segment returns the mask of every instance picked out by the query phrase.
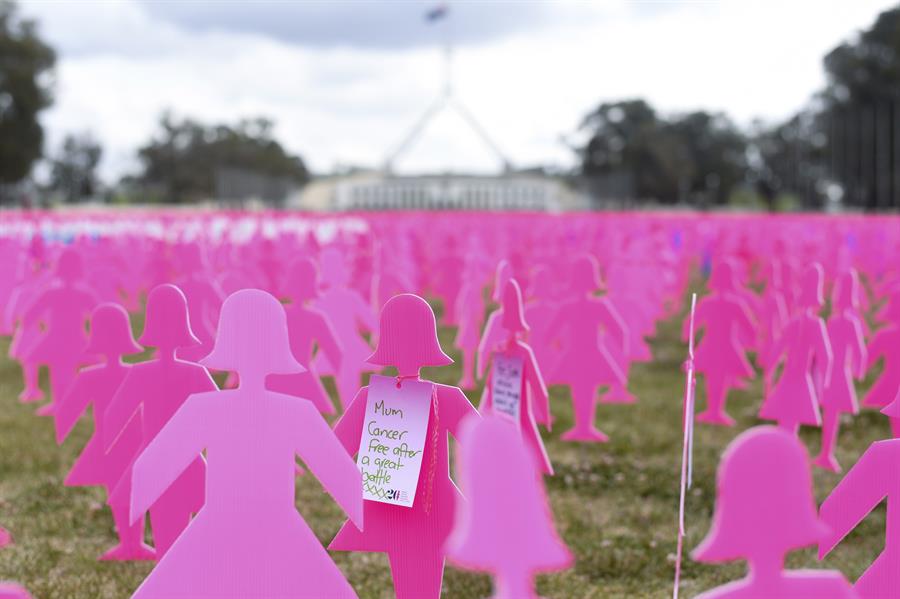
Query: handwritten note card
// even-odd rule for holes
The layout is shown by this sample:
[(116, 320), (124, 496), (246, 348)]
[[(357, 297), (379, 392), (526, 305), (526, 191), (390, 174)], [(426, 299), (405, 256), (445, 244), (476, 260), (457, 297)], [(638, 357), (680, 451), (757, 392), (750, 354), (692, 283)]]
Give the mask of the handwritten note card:
[(363, 477), (363, 499), (409, 507), (413, 505), (420, 473), (433, 391), (433, 383), (405, 379), (398, 388), (396, 378), (373, 375), (370, 379), (364, 424), (357, 462)]
[(493, 362), (492, 381), (491, 387), (493, 411), (498, 414), (518, 422), (520, 417), (523, 364), (523, 359), (516, 357), (496, 354), (492, 358)]

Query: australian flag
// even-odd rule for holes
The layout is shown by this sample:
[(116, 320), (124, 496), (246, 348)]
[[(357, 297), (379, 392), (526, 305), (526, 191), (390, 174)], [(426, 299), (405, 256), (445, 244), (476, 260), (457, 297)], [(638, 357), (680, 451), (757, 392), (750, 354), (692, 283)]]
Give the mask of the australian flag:
[(448, 6), (445, 4), (439, 4), (425, 13), (425, 20), (430, 23), (436, 22), (446, 17), (448, 13)]

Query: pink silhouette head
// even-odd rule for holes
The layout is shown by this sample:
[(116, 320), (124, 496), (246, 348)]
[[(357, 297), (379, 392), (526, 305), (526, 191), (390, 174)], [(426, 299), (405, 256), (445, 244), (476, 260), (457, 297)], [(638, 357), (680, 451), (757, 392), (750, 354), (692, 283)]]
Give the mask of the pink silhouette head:
[(805, 308), (820, 308), (824, 304), (823, 287), (823, 267), (818, 263), (813, 263), (804, 270), (800, 283), (801, 283), (799, 302)]
[(443, 352), (438, 339), (435, 316), (429, 304), (422, 298), (413, 294), (399, 294), (387, 301), (382, 309), (380, 319), (380, 334), (375, 352), (366, 361), (371, 364), (382, 366), (396, 366), (402, 375), (416, 373), (421, 366), (441, 366), (450, 364), (454, 361)]
[(595, 258), (591, 255), (585, 254), (576, 259), (573, 265), (571, 275), (571, 288), (574, 293), (583, 294), (591, 293), (603, 287), (599, 275), (599, 267)]
[(327, 247), (321, 252), (320, 261), (321, 274), (324, 283), (330, 287), (342, 287), (348, 284), (350, 277), (350, 273), (344, 256), (342, 252), (336, 248), (332, 247)]
[(84, 275), (83, 261), (79, 252), (72, 248), (67, 248), (59, 257), (55, 270), (56, 275), (63, 281), (69, 284), (74, 283), (82, 279)]
[(313, 260), (309, 258), (303, 258), (296, 261), (291, 265), (285, 285), (284, 292), (294, 301), (300, 303), (313, 299), (319, 296), (319, 275), (318, 268)]
[(90, 324), (90, 339), (85, 353), (115, 357), (123, 355), (140, 353), (144, 350), (134, 341), (127, 313), (123, 307), (114, 303), (104, 303), (97, 306), (92, 312)]
[(521, 291), (518, 282), (512, 278), (506, 284), (503, 293), (503, 300), (502, 323), (504, 328), (513, 333), (529, 331), (529, 327), (524, 320)]
[(833, 290), (832, 297), (833, 310), (838, 311), (849, 309), (853, 310), (858, 308), (859, 302), (858, 297), (859, 283), (858, 276), (855, 270), (852, 269), (841, 274), (836, 283)]
[(146, 319), (144, 331), (139, 340), (142, 345), (168, 349), (196, 345), (201, 343), (192, 332), (190, 324), (186, 298), (179, 288), (170, 284), (164, 284), (156, 287), (148, 293), (146, 312)]
[(818, 521), (807, 454), (796, 436), (773, 426), (758, 426), (739, 435), (726, 449), (718, 468), (716, 508), (710, 532), (693, 553), (694, 559), (704, 562), (718, 562), (746, 559), (752, 562), (783, 555), (789, 551), (818, 543), (828, 529)]
[(500, 302), (502, 298), (502, 293), (506, 283), (512, 276), (512, 268), (509, 262), (504, 259), (499, 262), (496, 270), (494, 286), (492, 293), (492, 300), (495, 302)]
[(723, 261), (716, 264), (712, 271), (709, 281), (709, 287), (713, 290), (720, 293), (731, 291), (736, 287), (736, 276), (732, 264), (727, 261)]
[(270, 294), (256, 289), (245, 289), (233, 293), (223, 303), (219, 320), (218, 332), (212, 352), (199, 362), (211, 370), (232, 371), (240, 373), (242, 377), (247, 375), (288, 374), (306, 372), (305, 368), (296, 361), (290, 348), (286, 316), (283, 306)]

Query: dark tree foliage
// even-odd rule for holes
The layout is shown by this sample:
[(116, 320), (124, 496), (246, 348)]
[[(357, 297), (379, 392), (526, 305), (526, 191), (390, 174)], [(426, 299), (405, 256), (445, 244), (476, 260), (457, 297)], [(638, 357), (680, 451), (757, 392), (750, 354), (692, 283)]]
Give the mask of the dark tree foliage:
[(233, 126), (223, 125), (207, 126), (189, 119), (177, 120), (170, 114), (164, 114), (159, 123), (160, 130), (153, 140), (138, 150), (143, 169), (140, 179), (143, 183), (160, 188), (166, 201), (181, 202), (212, 198), (216, 191), (216, 176), (224, 169), (235, 169), (269, 177), (288, 178), (301, 185), (308, 180), (309, 175), (302, 158), (288, 154), (280, 144), (272, 138), (272, 122), (263, 118), (243, 120)]
[(26, 177), (30, 172), (32, 165), (42, 154), (43, 132), (38, 120), (38, 114), (52, 103), (50, 74), (55, 63), (55, 52), (39, 38), (34, 22), (22, 19), (18, 16), (15, 4), (7, 0), (0, 0), (0, 184), (16, 183)]
[(96, 168), (102, 156), (102, 148), (90, 135), (73, 136), (69, 134), (64, 140), (59, 152), (51, 161), (50, 185), (51, 189), (61, 192), (65, 200), (69, 202), (74, 202), (83, 198), (95, 196), (97, 190), (97, 182)]
[(585, 117), (581, 127), (589, 133), (589, 139), (584, 147), (580, 148), (582, 175), (588, 179), (623, 174), (631, 181), (631, 194), (637, 199), (671, 203), (693, 199), (706, 203), (724, 203), (732, 189), (746, 178), (746, 139), (725, 115), (700, 111), (668, 118), (660, 117), (653, 108), (642, 99), (603, 104)]

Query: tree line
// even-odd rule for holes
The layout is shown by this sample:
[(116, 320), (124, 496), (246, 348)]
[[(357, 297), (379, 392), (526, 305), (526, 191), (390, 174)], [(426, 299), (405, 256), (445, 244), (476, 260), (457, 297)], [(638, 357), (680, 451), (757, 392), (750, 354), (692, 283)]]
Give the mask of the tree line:
[[(900, 208), (900, 7), (882, 12), (871, 27), (833, 49), (822, 60), (828, 82), (804, 109), (781, 124), (756, 123), (742, 130), (725, 113), (702, 111), (663, 115), (641, 98), (602, 103), (583, 118), (577, 134), (586, 141), (571, 145), (579, 161), (570, 178), (602, 206), (607, 200), (714, 206), (746, 201), (774, 209), (787, 202), (803, 208), (819, 208), (835, 203), (872, 210)], [(311, 176), (302, 158), (291, 154), (273, 136), (273, 122), (264, 118), (245, 119), (232, 124), (207, 124), (166, 113), (160, 117), (156, 134), (138, 150), (140, 172), (123, 179), (122, 185), (141, 201), (184, 202), (243, 193), (249, 184), (257, 195), (282, 195), (285, 188), (304, 184)], [(36, 161), (44, 159), (48, 166), (48, 187), (68, 202), (98, 194), (97, 167), (102, 157), (102, 146), (88, 133), (67, 135), (57, 149), (46, 154), (39, 113), (52, 104), (55, 51), (39, 37), (35, 22), (20, 17), (12, 0), (0, 0), (0, 203), (10, 199), (10, 189), (29, 176)]]

